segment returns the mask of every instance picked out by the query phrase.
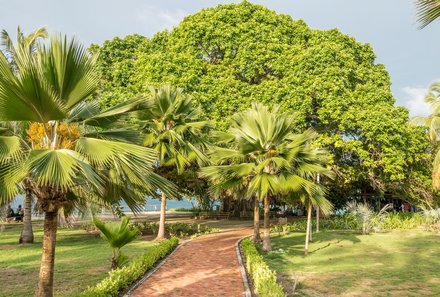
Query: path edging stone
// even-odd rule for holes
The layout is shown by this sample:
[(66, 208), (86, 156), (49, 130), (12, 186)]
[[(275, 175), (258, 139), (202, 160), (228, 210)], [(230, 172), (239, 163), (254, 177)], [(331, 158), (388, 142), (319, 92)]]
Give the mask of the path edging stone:
[(243, 240), (252, 236), (253, 235), (249, 236), (246, 236), (240, 239), (236, 242), (236, 250), (237, 258), (239, 263), (242, 280), (245, 291), (245, 297), (252, 297), (252, 293), (250, 289), (249, 282), (244, 264), (243, 259), (241, 255), (240, 249), (240, 245)]

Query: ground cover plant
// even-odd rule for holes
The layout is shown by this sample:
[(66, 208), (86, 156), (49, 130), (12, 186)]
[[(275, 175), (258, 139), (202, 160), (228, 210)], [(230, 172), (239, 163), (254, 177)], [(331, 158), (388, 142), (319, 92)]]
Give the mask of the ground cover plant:
[[(81, 229), (59, 229), (55, 271), (54, 295), (62, 297), (75, 296), (89, 286), (94, 285), (106, 277), (110, 267), (110, 254), (108, 244), (96, 234), (90, 234)], [(35, 238), (35, 245), (18, 245), (17, 240), (21, 231), (21, 225), (6, 225), (4, 229), (0, 234), (0, 265), (1, 269), (0, 280), (1, 287), (0, 297), (7, 297), (11, 296), (22, 297), (33, 296), (37, 282), (41, 255), (42, 226), (34, 226)], [(146, 241), (142, 238), (124, 247), (124, 254), (131, 260), (157, 244), (154, 242)]]
[(136, 258), (130, 263), (127, 266), (111, 271), (107, 277), (95, 286), (89, 288), (78, 296), (82, 297), (92, 297), (113, 296), (117, 296), (124, 290), (140, 278), (160, 260), (170, 253), (177, 246), (179, 241), (176, 237), (173, 237), (168, 240), (164, 240), (157, 245)]
[(440, 283), (438, 276), (436, 263), (440, 263), (440, 256), (437, 251), (440, 237), (438, 233), (419, 230), (396, 230), (391, 232), (366, 235), (345, 231), (323, 231), (315, 234), (313, 240), (310, 244), (310, 252), (308, 257), (303, 257), (302, 252), (304, 233), (293, 232), (285, 236), (273, 236), (272, 241), (274, 252), (263, 255), (270, 268), (279, 272), (279, 276), (287, 280), (288, 286), (292, 285), (295, 278), (299, 277), (299, 285), (296, 292), (303, 296), (386, 296), (432, 296), (440, 292)]

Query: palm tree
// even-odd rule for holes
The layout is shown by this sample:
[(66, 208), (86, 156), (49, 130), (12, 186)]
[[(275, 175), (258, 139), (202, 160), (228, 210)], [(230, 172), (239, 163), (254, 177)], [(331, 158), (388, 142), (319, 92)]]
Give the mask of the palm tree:
[(420, 24), (419, 28), (422, 29), (434, 21), (439, 17), (440, 17), (440, 1), (438, 0), (416, 0), (415, 2), (417, 13), (417, 20)]
[[(321, 185), (311, 184), (305, 187), (302, 191), (298, 191), (290, 195), (285, 196), (284, 199), (288, 202), (292, 202), (298, 199), (306, 206), (307, 212), (306, 236), (305, 238), (304, 255), (307, 256), (309, 249), (309, 242), (311, 241), (312, 225), (312, 211), (314, 207), (317, 212), (317, 219), (319, 210), (324, 214), (328, 214), (333, 208), (333, 204), (324, 197), (325, 189)], [(329, 171), (327, 171), (325, 176), (332, 178), (333, 174)], [(306, 189), (311, 185), (312, 189)], [(324, 170), (321, 172), (325, 172)]]
[[(196, 163), (201, 166), (206, 163), (207, 159), (203, 152), (206, 148), (208, 144), (204, 136), (204, 130), (210, 129), (209, 123), (205, 121), (201, 121), (201, 111), (192, 105), (191, 98), (183, 93), (181, 89), (168, 85), (164, 85), (157, 88), (150, 88), (151, 96), (146, 99), (146, 104), (147, 108), (139, 113), (139, 118), (141, 121), (141, 129), (146, 134), (145, 138), (144, 145), (153, 149), (158, 153), (157, 168), (157, 172), (163, 176), (167, 176), (169, 172), (176, 170), (178, 174), (182, 174), (185, 169), (192, 164)], [(160, 221), (157, 239), (161, 240), (165, 238), (166, 193), (162, 191)]]
[(254, 102), (250, 110), (234, 115), (228, 133), (219, 133), (219, 138), (230, 145), (226, 148), (219, 147), (212, 151), (211, 156), (214, 162), (219, 165), (205, 167), (201, 169), (201, 176), (211, 179), (213, 183), (212, 190), (216, 192), (225, 189), (236, 189), (245, 183), (247, 188), (246, 197), (255, 196), (264, 201), (264, 226), (263, 247), (264, 251), (271, 251), (269, 223), (270, 198), (279, 195), (291, 195), (303, 190), (311, 196), (315, 196), (322, 193), (320, 188), (310, 181), (313, 174), (320, 173), (326, 175), (330, 175), (328, 170), (321, 166), (323, 162), (323, 152), (311, 148), (309, 143), (316, 135), (309, 130), (301, 134), (294, 134), (294, 120), (292, 116), (278, 112), (278, 107), (271, 110), (262, 104)]
[(112, 222), (106, 224), (98, 220), (97, 219), (93, 220), (94, 225), (101, 231), (101, 235), (108, 243), (112, 249), (111, 269), (116, 269), (121, 265), (123, 261), (123, 257), (120, 249), (129, 243), (132, 242), (141, 236), (140, 229), (130, 230), (128, 226), (129, 222), (129, 218), (127, 216), (123, 216), (120, 223), (116, 225)]
[[(410, 123), (414, 125), (423, 126), (427, 128), (428, 132), (429, 139), (434, 143), (438, 143), (440, 139), (439, 137), (440, 125), (440, 82), (436, 82), (431, 85), (429, 90), (427, 94), (424, 99), (426, 103), (430, 104), (431, 114), (427, 116), (417, 116), (411, 119)], [(433, 163), (433, 172), (432, 176), (433, 180), (433, 185), (436, 190), (440, 189), (440, 150), (438, 150), (435, 155)]]
[[(16, 70), (15, 53), (18, 49), (16, 47), (25, 49), (31, 53), (35, 52), (37, 43), (41, 39), (47, 38), (47, 32), (45, 28), (40, 28), (26, 36), (24, 34), (18, 26), (17, 33), (17, 44), (15, 47), (11, 36), (4, 30), (2, 31), (0, 37), (2, 47), (2, 51), (6, 57), (7, 57), (12, 68)], [(25, 181), (23, 183), (24, 193), (25, 191), (24, 207), (23, 228), (19, 239), (19, 243), (34, 243), (34, 237), (31, 218), (32, 214), (32, 192)], [(11, 131), (21, 137), (25, 137), (22, 128), (20, 124), (15, 124), (14, 127), (20, 129), (11, 129)]]
[[(139, 209), (139, 203), (143, 203), (146, 193), (155, 193), (156, 189), (172, 190), (172, 186), (163, 179), (151, 172), (156, 153), (152, 150), (127, 142), (135, 137), (133, 132), (125, 131), (116, 120), (132, 107), (140, 105), (138, 100), (131, 100), (117, 106), (101, 111), (97, 102), (88, 100), (96, 89), (99, 82), (94, 59), (75, 39), (68, 40), (56, 34), (46, 45), (39, 45), (35, 53), (30, 53), (26, 48), (18, 47), (14, 55), (16, 69), (11, 68), (6, 55), (0, 55), (0, 122), (30, 122), (38, 124), (44, 132), (39, 146), (33, 148), (16, 136), (0, 136), (0, 197), (2, 203), (6, 203), (16, 196), (19, 182), (26, 180), (30, 189), (37, 199), (44, 214), (44, 227), (43, 246), (38, 285), (36, 296), (52, 296), (58, 210), (63, 207), (81, 205), (93, 195), (93, 200), (105, 204), (115, 204), (122, 199), (135, 211)], [(74, 141), (63, 141), (61, 132), (64, 128), (77, 130), (79, 134)]]

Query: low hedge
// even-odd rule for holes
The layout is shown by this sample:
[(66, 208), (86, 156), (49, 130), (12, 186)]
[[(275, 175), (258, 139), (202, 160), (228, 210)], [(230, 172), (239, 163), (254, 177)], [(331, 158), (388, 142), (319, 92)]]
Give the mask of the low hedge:
[(172, 237), (171, 239), (163, 241), (159, 244), (133, 260), (127, 266), (110, 271), (108, 277), (107, 277), (95, 286), (91, 287), (84, 291), (78, 296), (82, 297), (109, 297), (118, 296), (119, 292), (129, 287), (134, 282), (140, 278), (160, 260), (170, 253), (178, 244), (178, 238)]
[(260, 297), (284, 297), (286, 296), (281, 285), (277, 283), (276, 273), (270, 269), (256, 248), (251, 239), (247, 238), (242, 241), (241, 245), (243, 253), (245, 257), (247, 272), (251, 275), (255, 289)]

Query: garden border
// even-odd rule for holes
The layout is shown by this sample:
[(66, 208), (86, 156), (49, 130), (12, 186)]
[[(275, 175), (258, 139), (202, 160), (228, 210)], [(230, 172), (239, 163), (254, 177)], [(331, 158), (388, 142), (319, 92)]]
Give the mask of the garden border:
[(249, 282), (243, 260), (240, 249), (240, 245), (243, 240), (252, 236), (253, 235), (248, 235), (250, 236), (245, 236), (238, 240), (235, 245), (236, 246), (236, 250), (237, 258), (239, 263), (242, 280), (245, 291), (245, 297), (252, 297), (252, 292), (250, 288)]
[(164, 264), (165, 264), (172, 255), (183, 246), (187, 244), (189, 242), (193, 240), (194, 239), (189, 239), (183, 243), (179, 243), (177, 247), (170, 253), (164, 258), (162, 259), (151, 269), (142, 277), (139, 279), (126, 289), (124, 294), (120, 294), (119, 296), (125, 297), (129, 297), (133, 291), (137, 288), (154, 273)]

